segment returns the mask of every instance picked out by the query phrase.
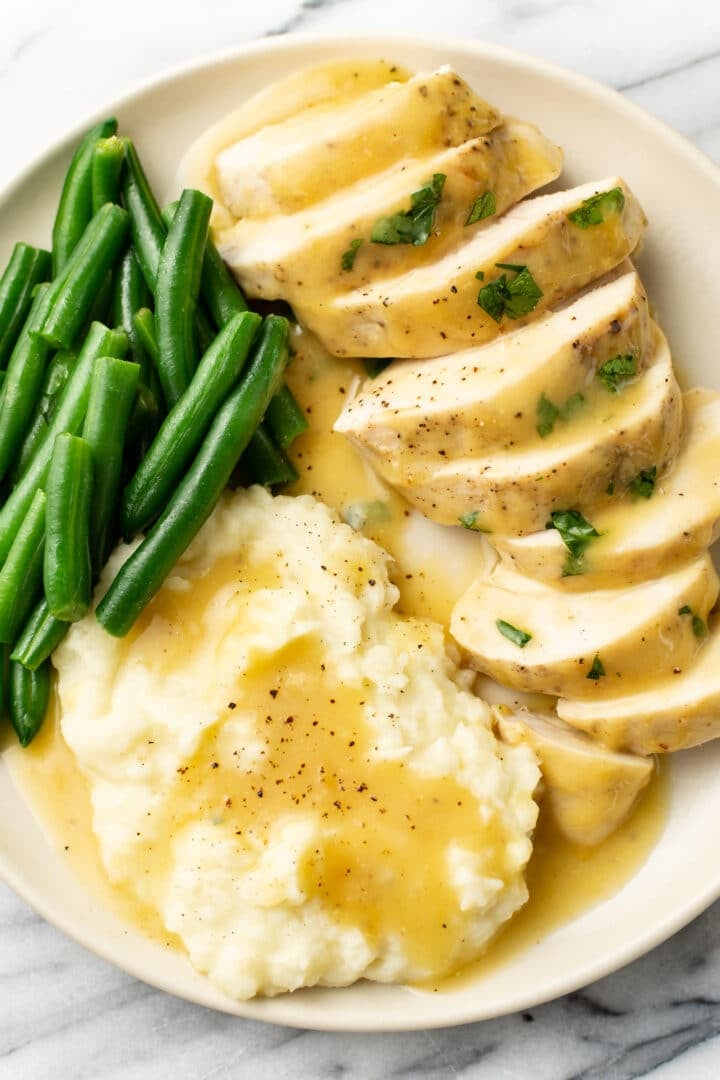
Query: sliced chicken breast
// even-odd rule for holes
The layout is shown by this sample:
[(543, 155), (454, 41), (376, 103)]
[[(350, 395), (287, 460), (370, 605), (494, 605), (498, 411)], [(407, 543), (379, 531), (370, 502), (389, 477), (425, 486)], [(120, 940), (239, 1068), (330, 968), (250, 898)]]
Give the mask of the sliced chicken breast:
[[(276, 215), (268, 219), (244, 218), (217, 236), (220, 250), (248, 295), (265, 299), (283, 299), (300, 304), (319, 289), (325, 295), (349, 291), (411, 264), (416, 266), (434, 259), (472, 233), (487, 226), (481, 221), (468, 227), (467, 220), (477, 197), (491, 192), (493, 211), (487, 220), (500, 216), (523, 197), (557, 177), (562, 166), (562, 153), (532, 125), (509, 119), (486, 135), (454, 147), (434, 147), (431, 154), (409, 160), (341, 189), (308, 208), (291, 215)], [(412, 193), (426, 185), (436, 173), (445, 177), (431, 235), (427, 242), (408, 251), (408, 245), (373, 243), (370, 236), (377, 221), (407, 209)], [(353, 243), (359, 246), (349, 267), (343, 269), (343, 257)]]
[(658, 330), (656, 353), (643, 376), (621, 393), (610, 395), (603, 391), (565, 420), (557, 417), (552, 431), (541, 437), (538, 433), (527, 443), (474, 456), (453, 458), (450, 451), (417, 441), (415, 457), (400, 466), (388, 455), (371, 454), (371, 460), (380, 475), (427, 517), (444, 524), (462, 523), (481, 532), (523, 535), (544, 528), (552, 511), (575, 509), (588, 517), (611, 498), (606, 491), (622, 492), (645, 470), (654, 469), (659, 476), (673, 465), (680, 441), (682, 422), (682, 396), (676, 383), (667, 343)]
[(558, 714), (569, 724), (610, 747), (645, 755), (683, 750), (720, 737), (720, 624), (716, 618), (710, 624), (707, 640), (694, 661), (678, 668), (677, 672), (636, 692), (598, 700), (573, 698), (558, 701)]
[(442, 147), (457, 145), (486, 134), (500, 123), (500, 113), (477, 95), (449, 66), (435, 72), (415, 75), (406, 82), (392, 82), (348, 101), (320, 103), (276, 123), (268, 125), (224, 150), (217, 158), (215, 171), (223, 203), (238, 217), (295, 212), (368, 175), (376, 173), (407, 158), (423, 156)]
[(527, 744), (534, 750), (538, 758), (543, 778), (542, 800), (551, 810), (559, 828), (571, 841), (584, 845), (594, 845), (603, 841), (626, 819), (653, 774), (652, 759), (613, 751), (598, 744), (559, 721), (554, 722), (523, 710), (514, 714), (509, 710), (500, 708), (496, 724), (501, 739), (510, 745)]
[[(523, 201), (498, 221), (474, 233), (463, 245), (431, 263), (413, 269), (410, 245), (404, 272), (345, 294), (295, 303), (296, 314), (320, 339), (332, 354), (376, 357), (432, 357), (490, 341), (553, 308), (622, 263), (638, 247), (646, 222), (642, 208), (620, 177), (611, 177), (579, 187)], [(498, 285), (504, 275), (510, 285), (520, 268), (527, 270), (539, 292), (533, 294), (517, 320), (496, 311), (497, 319), (477, 303), (480, 289)], [(596, 223), (583, 226), (572, 221), (567, 215), (581, 212), (588, 199), (617, 190), (622, 194), (620, 199), (609, 200)]]
[(618, 356), (631, 356), (637, 378), (654, 352), (656, 339), (650, 328), (647, 299), (636, 271), (627, 269), (566, 306), (484, 346), (425, 361), (398, 361), (377, 377), (364, 383), (359, 393), (345, 408), (334, 427), (380, 460), (387, 471), (400, 478), (423, 455), (436, 462), (440, 450), (449, 461), (486, 454), (489, 449), (516, 446), (530, 439), (537, 442), (538, 404), (543, 397), (561, 406), (581, 393), (586, 403), (595, 391), (603, 406), (616, 403), (597, 376), (599, 367)]
[(709, 555), (704, 555), (664, 577), (633, 586), (579, 593), (543, 585), (498, 565), (492, 573), (477, 580), (457, 602), (451, 618), (451, 634), (468, 655), (473, 667), (518, 690), (584, 699), (601, 698), (637, 690), (685, 668), (694, 659), (702, 644), (692, 617), (680, 611), (685, 608), (704, 621), (718, 596), (718, 578)]
[(658, 576), (708, 548), (720, 536), (720, 393), (695, 388), (684, 395), (684, 426), (681, 446), (674, 467), (657, 481), (651, 499), (622, 499), (616, 503), (611, 501), (592, 515), (592, 524), (601, 535), (586, 548), (583, 576), (562, 578), (568, 552), (557, 530), (544, 530), (524, 536), (493, 534), (493, 542), (509, 565), (524, 574), (549, 582), (562, 580), (566, 588), (606, 587), (620, 579), (632, 582)]

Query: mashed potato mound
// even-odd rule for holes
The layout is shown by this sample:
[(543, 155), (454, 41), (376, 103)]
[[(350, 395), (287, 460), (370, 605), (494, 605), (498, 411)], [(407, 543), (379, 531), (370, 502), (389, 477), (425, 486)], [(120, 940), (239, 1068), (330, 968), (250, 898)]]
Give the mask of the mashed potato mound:
[[(405, 982), (445, 974), (477, 956), (489, 938), (527, 899), (524, 877), (537, 810), (532, 796), (539, 774), (530, 750), (500, 745), (491, 729), (489, 707), (469, 691), (469, 678), (448, 655), (440, 626), (396, 614), (397, 591), (388, 578), (388, 555), (310, 496), (290, 498), (255, 489), (226, 495), (130, 635), (119, 642), (106, 634), (91, 615), (73, 627), (57, 653), (62, 732), (91, 785), (95, 831), (109, 880), (157, 911), (168, 929), (180, 937), (194, 966), (235, 999), (317, 985), (345, 985), (361, 978)], [(101, 594), (131, 549), (118, 548), (101, 582)]]

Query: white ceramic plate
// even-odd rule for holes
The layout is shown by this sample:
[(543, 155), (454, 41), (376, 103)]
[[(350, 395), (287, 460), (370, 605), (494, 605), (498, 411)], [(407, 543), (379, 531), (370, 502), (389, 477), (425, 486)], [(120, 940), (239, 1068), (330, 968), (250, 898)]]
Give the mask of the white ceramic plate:
[[(344, 56), (385, 57), (422, 71), (450, 62), (483, 95), (507, 112), (535, 122), (566, 151), (565, 186), (619, 172), (630, 183), (648, 213), (650, 227), (640, 269), (671, 344), (684, 384), (720, 387), (720, 365), (715, 348), (720, 292), (717, 275), (707, 274), (707, 240), (720, 215), (720, 172), (690, 144), (609, 89), (544, 63), (492, 46), (451, 41), (290, 37), (261, 42), (161, 77), (120, 100), (105, 104), (12, 185), (0, 198), (0, 264), (16, 238), (46, 245), (62, 179), (73, 146), (92, 120), (113, 113), (138, 143), (156, 191), (168, 192), (182, 154), (202, 130), (266, 84), (297, 68)], [(195, 1002), (248, 1017), (308, 1028), (363, 1030), (409, 1029), (458, 1024), (526, 1008), (577, 988), (624, 965), (674, 933), (720, 895), (720, 859), (711, 822), (720, 820), (720, 743), (677, 756), (674, 763), (671, 808), (664, 833), (642, 869), (615, 896), (555, 932), (481, 981), (441, 995), (420, 994), (401, 988), (364, 983), (342, 990), (317, 989), (238, 1005), (221, 995), (184, 960), (120, 923), (87, 894), (48, 842), (0, 760), (0, 875), (42, 915), (90, 949), (147, 982)]]

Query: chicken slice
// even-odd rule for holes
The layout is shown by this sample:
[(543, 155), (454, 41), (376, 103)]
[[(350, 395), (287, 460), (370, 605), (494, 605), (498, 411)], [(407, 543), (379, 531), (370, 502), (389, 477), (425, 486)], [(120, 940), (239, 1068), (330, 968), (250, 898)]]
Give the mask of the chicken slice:
[(534, 750), (539, 760), (543, 778), (542, 802), (548, 804), (559, 828), (571, 841), (583, 845), (599, 844), (626, 819), (654, 772), (652, 759), (613, 751), (601, 746), (561, 722), (554, 722), (525, 711), (514, 713), (503, 708), (498, 712), (496, 724), (501, 739), (510, 745), (527, 744)]
[[(558, 714), (569, 724), (611, 747), (645, 755), (683, 750), (720, 737), (720, 621), (716, 618), (710, 624), (708, 638), (694, 662), (679, 667), (677, 672), (643, 690), (598, 700), (570, 698), (558, 701)], [(691, 622), (692, 616), (686, 615), (687, 622)]]
[(720, 536), (720, 393), (695, 388), (683, 396), (684, 423), (682, 440), (675, 467), (657, 481), (651, 500), (626, 499), (608, 504), (592, 515), (592, 523), (601, 536), (589, 545), (584, 555), (584, 575), (562, 578), (568, 552), (557, 530), (544, 530), (524, 536), (493, 534), (493, 542), (507, 562), (520, 572), (545, 581), (562, 581), (566, 588), (605, 587), (620, 579), (632, 582), (667, 572), (673, 567), (707, 549)]
[[(461, 241), (466, 231), (486, 227), (482, 223), (466, 226), (471, 207), (481, 194), (493, 193), (493, 216), (499, 216), (530, 192), (557, 178), (562, 166), (562, 153), (531, 124), (509, 119), (487, 135), (454, 147), (434, 147), (430, 155), (404, 162), (331, 194), (328, 198), (294, 214), (261, 219), (245, 218), (217, 235), (220, 250), (248, 295), (265, 299), (286, 299), (292, 304), (301, 303), (311, 289), (327, 295), (350, 290), (375, 280), (408, 262), (407, 246), (374, 243), (369, 239), (376, 221), (408, 208), (411, 194), (429, 182), (436, 173), (445, 177), (430, 239), (412, 250), (413, 266), (430, 261)], [(353, 243), (360, 243), (351, 268), (342, 270), (342, 259)]]
[(368, 175), (377, 173), (407, 158), (423, 156), (442, 147), (457, 145), (486, 134), (500, 123), (500, 113), (472, 91), (465, 81), (447, 66), (435, 72), (415, 75), (406, 82), (393, 82), (348, 101), (321, 102), (283, 120), (267, 126), (223, 150), (216, 159), (216, 173), (222, 200), (237, 218), (295, 212)]
[(635, 691), (691, 664), (702, 643), (695, 620), (680, 609), (687, 609), (704, 621), (718, 596), (718, 578), (709, 555), (704, 555), (661, 578), (636, 585), (579, 593), (535, 582), (499, 565), (488, 575), (478, 578), (456, 604), (451, 619), (451, 633), (476, 668), (511, 687), (525, 691), (586, 699), (609, 697), (622, 691)]
[[(320, 339), (332, 354), (377, 357), (432, 357), (487, 342), (563, 302), (622, 263), (638, 245), (646, 223), (641, 207), (623, 180), (616, 176), (568, 190), (525, 200), (489, 226), (475, 231), (461, 246), (429, 264), (413, 268), (413, 247), (406, 245), (406, 271), (345, 294), (295, 303), (296, 314)], [(503, 314), (498, 321), (478, 304), (479, 291), (500, 281), (503, 275), (511, 283), (518, 271), (497, 265), (526, 268), (541, 294), (529, 300), (532, 305), (517, 321)], [(582, 227), (567, 216), (581, 210), (585, 201), (617, 189), (622, 197), (608, 202), (597, 223)]]
[(580, 392), (586, 399), (595, 389), (604, 404), (612, 403), (608, 391), (596, 378), (597, 368), (619, 355), (633, 357), (636, 377), (642, 373), (654, 350), (655, 337), (650, 331), (647, 298), (638, 274), (631, 268), (586, 293), (572, 303), (486, 345), (421, 362), (406, 360), (393, 363), (384, 373), (367, 382), (339, 416), (335, 428), (372, 455), (395, 477), (402, 477), (423, 454), (436, 462), (440, 450), (449, 461), (484, 454), (492, 447), (508, 447), (536, 437), (537, 406), (542, 396), (560, 405)]
[[(451, 450), (421, 439), (414, 445), (415, 457), (405, 459), (399, 467), (389, 454), (371, 453), (370, 458), (378, 473), (424, 515), (442, 524), (461, 523), (482, 532), (523, 535), (544, 528), (553, 511), (574, 509), (590, 517), (604, 501), (609, 502), (608, 488), (620, 493), (644, 471), (653, 469), (659, 477), (674, 463), (681, 436), (682, 420), (682, 397), (673, 373), (671, 357), (664, 337), (657, 330), (656, 349), (652, 362), (640, 379), (618, 394), (606, 394), (602, 388), (566, 418), (557, 417), (552, 430), (542, 437), (536, 432), (527, 443), (455, 459)], [(464, 422), (460, 414), (455, 423)]]

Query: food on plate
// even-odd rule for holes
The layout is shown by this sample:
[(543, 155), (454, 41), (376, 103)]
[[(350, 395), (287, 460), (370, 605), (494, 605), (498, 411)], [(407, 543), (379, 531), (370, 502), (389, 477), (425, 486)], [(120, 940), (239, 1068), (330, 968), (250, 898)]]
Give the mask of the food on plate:
[[(586, 733), (604, 745), (646, 755), (671, 752), (699, 745), (720, 736), (720, 667), (718, 663), (719, 642), (717, 621), (714, 617), (706, 626), (695, 621), (697, 631), (708, 640), (692, 662), (645, 687), (624, 694), (622, 687), (614, 688), (614, 693), (599, 700), (575, 698), (558, 700), (557, 705), (558, 716), (575, 728)], [(691, 624), (699, 617), (686, 611), (685, 616)]]
[(107, 120), (88, 133), (72, 159), (53, 230), (53, 255), (18, 248), (0, 284), (0, 346), (12, 350), (0, 410), (0, 467), (12, 484), (0, 516), (0, 633), (10, 650), (10, 718), (24, 746), (33, 739), (53, 698), (61, 732), (91, 790), (93, 828), (109, 882), (159, 916), (198, 969), (234, 998), (356, 981), (435, 981), (474, 959), (524, 902), (538, 806), (576, 853), (598, 845), (628, 820), (655, 771), (652, 754), (700, 742), (718, 733), (713, 672), (718, 578), (707, 550), (720, 521), (713, 469), (720, 396), (678, 389), (669, 348), (633, 264), (647, 223), (638, 198), (617, 174), (545, 193), (561, 172), (562, 152), (542, 131), (495, 108), (449, 68), (414, 75), (385, 62), (339, 62), (283, 79), (201, 137), (186, 157), (180, 199), (160, 208), (132, 141)]
[(513, 712), (505, 707), (498, 710), (497, 723), (502, 739), (511, 746), (526, 744), (537, 754), (552, 811), (563, 832), (577, 843), (591, 845), (599, 843), (614, 831), (626, 817), (652, 776), (653, 764), (651, 758), (613, 751), (564, 724), (522, 709)]
[[(76, 625), (56, 654), (62, 731), (91, 784), (95, 830), (110, 879), (159, 911), (166, 926), (180, 936), (194, 964), (230, 994), (241, 998), (319, 983), (342, 986), (363, 976), (388, 982), (438, 976), (474, 957), (488, 938), (527, 898), (523, 874), (537, 811), (532, 795), (539, 775), (532, 752), (500, 745), (491, 731), (491, 709), (469, 691), (471, 679), (446, 656), (440, 626), (394, 613), (397, 590), (388, 580), (388, 555), (309, 496), (275, 496), (257, 487), (225, 497), (128, 636), (114, 640), (91, 615)], [(99, 589), (106, 587), (130, 549), (116, 550)]]
[[(670, 354), (663, 336), (655, 330), (653, 354), (644, 373), (618, 395), (611, 395), (604, 389), (569, 395), (559, 410), (545, 393), (527, 399), (517, 396), (516, 412), (533, 414), (535, 426), (527, 438), (510, 438), (481, 452), (454, 451), (452, 434), (445, 440), (445, 431), (473, 427), (473, 402), (467, 416), (461, 398), (447, 427), (407, 439), (399, 467), (391, 451), (372, 452), (372, 459), (381, 476), (429, 518), (448, 525), (472, 519), (474, 528), (490, 533), (526, 534), (543, 528), (551, 513), (570, 506), (587, 516), (609, 497), (607, 490), (627, 491), (644, 469), (654, 469), (662, 476), (675, 461), (681, 436), (682, 397), (673, 373)], [(376, 405), (387, 418), (384, 440), (403, 444), (402, 421), (393, 421), (393, 371), (385, 377), (385, 389)], [(351, 435), (364, 448), (367, 441), (361, 418)], [(358, 420), (345, 414), (337, 424), (340, 431)], [(445, 374), (450, 383), (463, 380), (456, 368)], [(521, 351), (524, 331), (516, 331)], [(437, 382), (444, 380), (436, 365)]]
[[(688, 608), (704, 623), (718, 596), (719, 582), (710, 556), (704, 554), (663, 577), (628, 586), (621, 583), (616, 588), (578, 592), (528, 579), (500, 565), (485, 577), (478, 578), (457, 603), (451, 621), (451, 634), (473, 661), (499, 681), (526, 691), (563, 696), (596, 697), (646, 683), (650, 671), (658, 679), (691, 662), (701, 647), (703, 635), (681, 609)], [(515, 634), (499, 628), (499, 622), (517, 629)]]
[[(640, 513), (636, 503), (617, 503), (610, 501), (593, 512), (593, 524), (599, 535), (587, 549), (583, 576), (566, 578), (565, 587), (607, 587), (621, 579), (628, 582), (641, 581), (650, 574), (661, 575), (682, 562), (695, 557), (715, 542), (720, 524), (720, 477), (717, 466), (720, 459), (720, 395), (712, 391), (693, 389), (683, 395), (683, 436), (674, 468), (656, 481), (651, 499), (645, 502)], [(544, 530), (523, 536), (506, 535), (493, 537), (503, 557), (517, 570), (532, 577), (548, 581), (561, 579), (567, 558), (567, 549), (557, 530)]]

